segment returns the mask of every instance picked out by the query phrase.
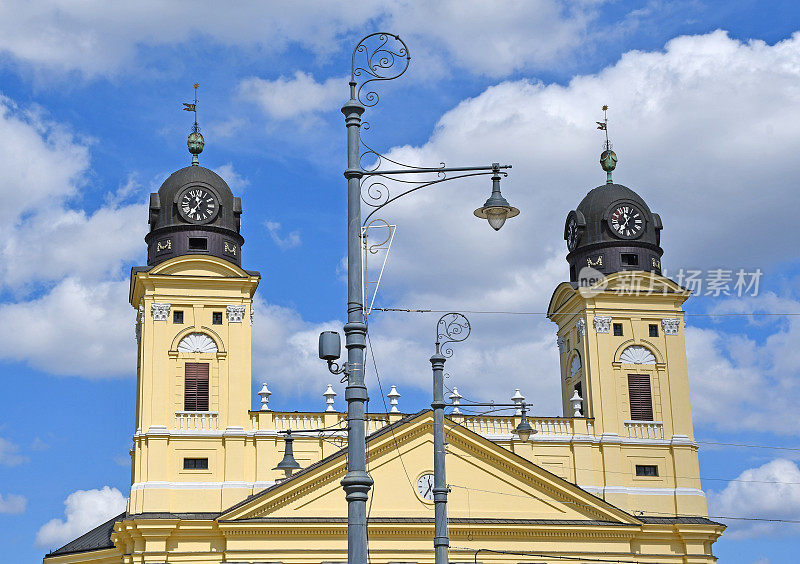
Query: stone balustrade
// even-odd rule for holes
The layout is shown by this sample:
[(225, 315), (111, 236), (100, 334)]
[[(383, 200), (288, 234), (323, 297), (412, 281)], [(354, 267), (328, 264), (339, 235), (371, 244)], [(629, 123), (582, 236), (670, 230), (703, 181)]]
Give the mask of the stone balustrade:
[(203, 412), (177, 411), (175, 414), (174, 428), (177, 430), (200, 431), (216, 431), (219, 427), (219, 416), (218, 412)]
[(629, 420), (624, 422), (626, 438), (643, 439), (664, 439), (664, 435), (663, 422), (659, 421), (645, 421)]

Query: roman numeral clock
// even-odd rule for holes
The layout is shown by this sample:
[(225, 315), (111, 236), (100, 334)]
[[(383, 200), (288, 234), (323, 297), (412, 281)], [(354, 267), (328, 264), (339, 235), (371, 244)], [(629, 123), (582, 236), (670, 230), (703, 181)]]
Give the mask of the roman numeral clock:
[(178, 209), (182, 218), (191, 223), (206, 223), (212, 221), (216, 216), (219, 210), (219, 204), (215, 195), (209, 190), (205, 188), (196, 186), (190, 186), (181, 193), (178, 198)]

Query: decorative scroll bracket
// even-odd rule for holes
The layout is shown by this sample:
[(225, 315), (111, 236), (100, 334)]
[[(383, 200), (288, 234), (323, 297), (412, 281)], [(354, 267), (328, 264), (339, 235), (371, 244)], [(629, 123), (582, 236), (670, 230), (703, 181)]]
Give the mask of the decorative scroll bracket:
[[(368, 224), (362, 227), (361, 231), (363, 263), (362, 280), (362, 302), (365, 316), (369, 316), (372, 310), (386, 265), (397, 226), (389, 224), (384, 219), (374, 219)], [(378, 255), (383, 254), (382, 262), (379, 256), (375, 257), (381, 266), (376, 278), (370, 279), (369, 264), (376, 261), (369, 261), (370, 255)], [(384, 234), (377, 237), (380, 242), (369, 244), (369, 230), (383, 230)]]

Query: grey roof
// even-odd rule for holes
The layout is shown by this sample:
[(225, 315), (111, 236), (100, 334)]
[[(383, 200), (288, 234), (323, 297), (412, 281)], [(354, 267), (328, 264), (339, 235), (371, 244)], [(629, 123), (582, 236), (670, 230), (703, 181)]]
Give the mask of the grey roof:
[(706, 525), (725, 526), (723, 523), (716, 522), (704, 517), (696, 516), (681, 516), (671, 517), (649, 516), (641, 516), (637, 515), (636, 518), (646, 524), (691, 524)]
[(56, 550), (49, 553), (47, 556), (54, 556), (72, 553), (114, 548), (114, 545), (110, 538), (115, 523), (122, 520), (126, 515), (125, 511), (119, 515), (114, 517)]

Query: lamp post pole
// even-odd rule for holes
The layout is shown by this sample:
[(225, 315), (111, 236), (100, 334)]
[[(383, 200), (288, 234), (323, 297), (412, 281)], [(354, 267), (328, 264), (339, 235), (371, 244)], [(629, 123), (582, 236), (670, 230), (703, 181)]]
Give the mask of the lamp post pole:
[(434, 355), (430, 358), (433, 374), (433, 400), (432, 405), (434, 420), (433, 442), (434, 450), (434, 484), (433, 488), (435, 515), (434, 540), (435, 564), (448, 564), (449, 539), (447, 528), (447, 501), (448, 489), (446, 479), (444, 424), (444, 410), (445, 406), (443, 377), (445, 361), (453, 354), (450, 344), (466, 340), (471, 330), (469, 322), (465, 316), (459, 313), (447, 313), (440, 318), (437, 324), (437, 335)]
[(350, 79), (350, 98), (342, 108), (347, 129), (348, 166), (345, 174), (348, 184), (348, 281), (347, 322), (344, 327), (347, 356), (346, 372), (347, 382), (345, 397), (347, 402), (348, 438), (347, 446), (348, 462), (348, 471), (341, 483), (345, 492), (348, 508), (348, 564), (367, 564), (367, 539), (366, 504), (373, 481), (366, 471), (365, 408), (368, 396), (364, 378), (364, 358), (366, 327), (363, 312), (361, 284), (362, 261), (360, 244), (361, 230), (361, 179), (363, 175), (360, 164), (360, 139), (361, 117), (366, 108), (356, 99), (356, 82)]
[[(500, 196), (499, 181), (512, 166), (495, 163), (489, 166), (449, 167), (421, 168), (389, 160), (403, 168), (396, 171), (379, 168), (382, 155), (369, 148), (362, 153), (362, 146), (367, 147), (361, 140), (362, 116), (367, 108), (379, 103), (376, 91), (363, 88), (371, 82), (394, 80), (404, 74), (408, 67), (410, 58), (407, 46), (396, 34), (374, 33), (363, 38), (354, 48), (349, 86), (350, 98), (341, 109), (347, 130), (347, 168), (344, 173), (347, 180), (348, 214), (348, 252), (347, 321), (344, 327), (347, 361), (342, 367), (337, 364), (340, 344), (338, 334), (325, 331), (320, 337), (320, 357), (328, 362), (328, 369), (335, 374), (344, 373), (347, 384), (345, 394), (348, 407), (347, 473), (341, 482), (348, 505), (348, 564), (367, 564), (367, 502), (373, 481), (366, 471), (365, 409), (368, 398), (364, 375), (364, 364), (367, 325), (365, 321), (362, 270), (363, 229), (374, 213), (399, 198), (420, 189), (458, 178), (492, 175), (493, 193), (483, 206), (475, 211), (475, 215), (488, 220), (493, 229), (498, 230), (507, 218), (515, 217), (520, 212)], [(433, 175), (434, 181), (401, 181), (404, 187), (414, 186), (392, 197), (384, 182), (396, 175)], [(361, 162), (365, 154), (377, 158), (379, 164), (365, 171)], [(361, 202), (373, 208), (363, 223), (361, 217)], [(439, 394), (440, 402), (444, 406), (443, 394)], [(447, 544), (445, 531), (445, 558)]]

